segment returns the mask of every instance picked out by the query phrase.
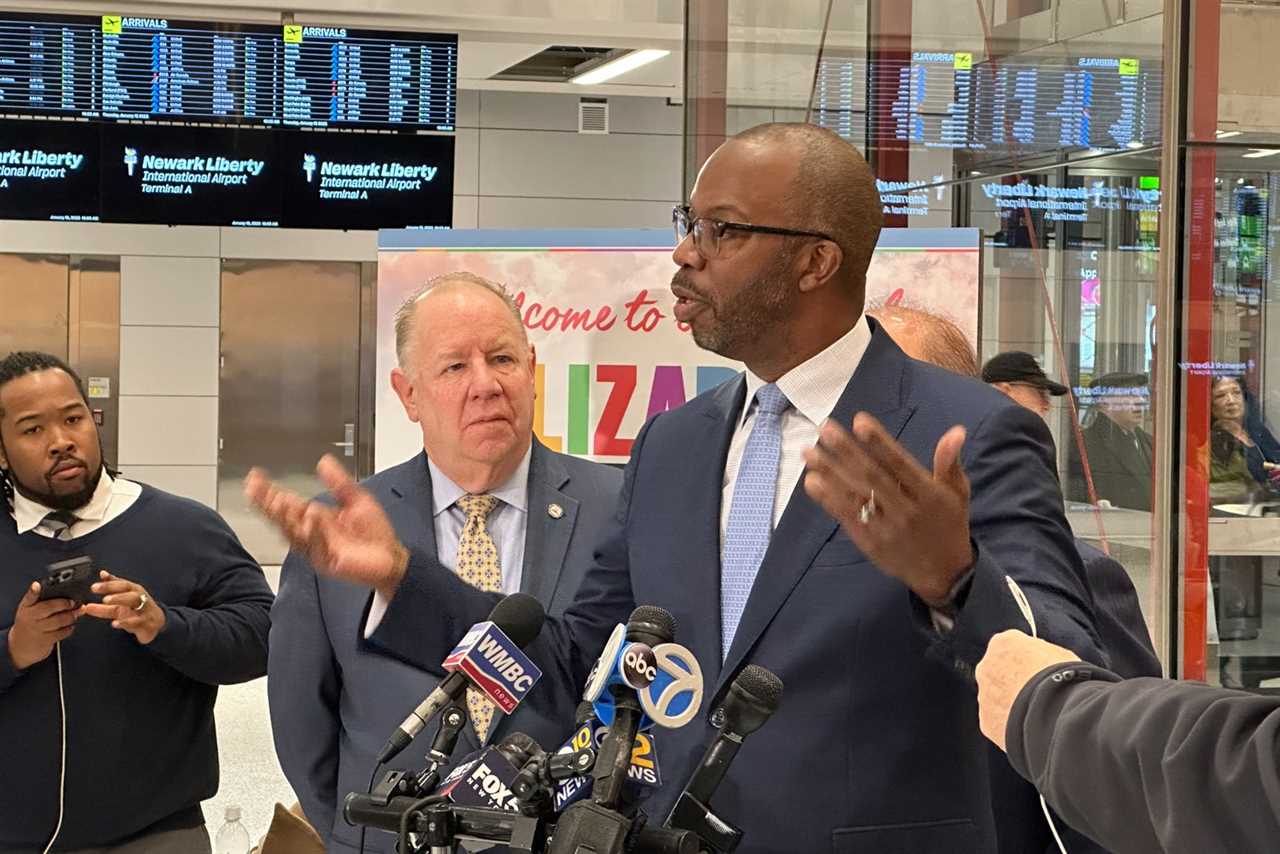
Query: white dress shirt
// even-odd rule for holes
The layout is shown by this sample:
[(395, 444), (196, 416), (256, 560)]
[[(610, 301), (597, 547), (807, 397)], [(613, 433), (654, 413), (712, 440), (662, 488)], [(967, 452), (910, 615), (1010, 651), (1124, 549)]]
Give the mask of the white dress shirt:
[[(73, 512), (78, 520), (70, 527), (65, 539), (74, 539), (88, 534), (109, 523), (129, 509), (141, 494), (141, 485), (121, 478), (112, 478), (104, 469), (94, 493), (87, 503)], [(12, 513), (19, 536), (31, 531), (48, 538), (55, 538), (61, 530), (61, 525), (49, 526), (44, 519), (55, 510), (26, 497), (15, 490)]]
[[(792, 405), (781, 415), (781, 446), (779, 471), (774, 494), (773, 525), (777, 525), (799, 480), (804, 467), (803, 451), (816, 444), (821, 426), (830, 415), (861, 361), (871, 341), (871, 330), (864, 314), (852, 329), (824, 350), (782, 376), (775, 383)], [(723, 476), (720, 524), (720, 537), (722, 554), (737, 473), (756, 416), (755, 393), (766, 382), (747, 369), (744, 412), (739, 419), (730, 443)]]

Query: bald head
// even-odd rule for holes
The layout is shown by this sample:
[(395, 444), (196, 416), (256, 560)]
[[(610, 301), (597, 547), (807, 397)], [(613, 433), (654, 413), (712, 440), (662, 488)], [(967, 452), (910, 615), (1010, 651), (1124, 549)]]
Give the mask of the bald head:
[(827, 234), (839, 244), (845, 256), (839, 274), (840, 278), (861, 292), (882, 225), (882, 206), (872, 170), (855, 147), (830, 130), (806, 123), (770, 123), (751, 128), (734, 136), (734, 142), (783, 151), (797, 166), (786, 202), (796, 226)]
[(976, 377), (978, 373), (976, 356), (966, 337), (956, 324), (947, 319), (920, 309), (897, 305), (869, 307), (866, 314), (877, 319), (895, 342), (909, 357), (930, 363), (963, 376)]
[(453, 291), (473, 289), (487, 292), (504, 305), (527, 345), (528, 339), (518, 306), (504, 285), (469, 272), (455, 271), (435, 277), (430, 280), (401, 303), (394, 316), (397, 362), (403, 370), (410, 370), (413, 360), (411, 354), (421, 304), (425, 302), (428, 296), (439, 296)]

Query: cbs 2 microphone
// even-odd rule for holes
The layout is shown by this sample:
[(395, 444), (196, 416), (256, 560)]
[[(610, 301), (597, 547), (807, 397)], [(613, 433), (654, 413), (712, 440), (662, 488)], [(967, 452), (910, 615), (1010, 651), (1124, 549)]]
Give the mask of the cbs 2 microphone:
[[(632, 788), (660, 786), (662, 782), (657, 753), (656, 740), (652, 733), (640, 732), (636, 736), (627, 773), (627, 783)], [(597, 754), (608, 729), (592, 715), (592, 719), (580, 725), (556, 754), (567, 762), (587, 750)], [(593, 780), (588, 767), (569, 777), (560, 781), (553, 794), (553, 807), (556, 812), (561, 812), (571, 804), (589, 797), (593, 789)]]
[(385, 764), (401, 752), (437, 713), (448, 705), (461, 699), (469, 685), (478, 688), (505, 713), (510, 714), (541, 676), (541, 672), (522, 651), (540, 633), (546, 614), (536, 598), (518, 592), (497, 602), (487, 621), (475, 623), (441, 665), (449, 673), (395, 731), (378, 756), (378, 764)]
[(694, 832), (701, 839), (703, 850), (720, 854), (732, 854), (742, 839), (742, 831), (717, 816), (710, 807), (711, 798), (721, 783), (746, 737), (760, 728), (777, 709), (782, 699), (783, 683), (774, 673), (756, 665), (748, 665), (733, 679), (721, 707), (724, 722), (673, 808), (665, 827)]

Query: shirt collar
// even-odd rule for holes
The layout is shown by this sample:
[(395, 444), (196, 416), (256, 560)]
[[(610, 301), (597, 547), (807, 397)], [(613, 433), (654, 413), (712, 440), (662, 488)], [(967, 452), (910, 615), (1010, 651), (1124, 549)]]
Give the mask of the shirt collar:
[[(871, 328), (864, 314), (850, 330), (822, 351), (786, 373), (775, 383), (796, 410), (814, 425), (819, 425), (830, 416), (866, 352), (871, 340)], [(748, 369), (746, 373), (747, 393), (742, 419), (747, 417), (756, 393), (766, 382)]]
[[(487, 493), (523, 512), (527, 511), (528, 479), (532, 450), (532, 443), (517, 468), (505, 482)], [(458, 499), (467, 494), (466, 490), (456, 484), (440, 470), (428, 455), (428, 463), (432, 482), (433, 516), (438, 516), (454, 506)]]
[[(113, 494), (115, 482), (104, 468), (94, 493), (86, 504), (73, 511), (76, 517), (81, 520), (99, 522), (104, 519)], [(55, 510), (26, 497), (15, 490), (12, 513), (17, 525), (17, 533), (21, 535), (38, 527), (48, 514)]]

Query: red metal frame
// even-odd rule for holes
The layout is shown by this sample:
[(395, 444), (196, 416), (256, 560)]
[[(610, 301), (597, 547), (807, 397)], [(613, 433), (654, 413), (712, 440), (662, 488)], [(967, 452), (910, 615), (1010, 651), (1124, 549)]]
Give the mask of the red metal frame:
[[(1207, 673), (1206, 650), (1207, 625), (1209, 481), (1208, 449), (1212, 381), (1207, 371), (1185, 370), (1183, 440), (1183, 512), (1184, 516), (1181, 678), (1203, 680)], [(1186, 188), (1187, 257), (1184, 293), (1184, 362), (1194, 365), (1212, 362), (1214, 228), (1216, 153), (1212, 147), (1189, 147), (1187, 158)], [(1219, 77), (1220, 0), (1193, 0), (1191, 20), (1187, 32), (1190, 62), (1187, 79), (1188, 135), (1190, 141), (1211, 142), (1216, 139)]]

